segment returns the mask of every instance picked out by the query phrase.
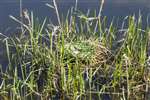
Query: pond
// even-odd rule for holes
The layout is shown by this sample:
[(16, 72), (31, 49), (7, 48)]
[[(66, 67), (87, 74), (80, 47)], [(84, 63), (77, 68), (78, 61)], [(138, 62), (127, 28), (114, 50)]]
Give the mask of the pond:
[[(106, 26), (110, 24), (113, 19), (115, 19), (114, 22), (117, 27), (121, 27), (122, 24), (126, 16), (135, 15), (135, 16), (137, 19), (139, 15), (142, 15), (142, 26), (143, 30), (148, 24), (149, 26), (150, 21), (149, 17), (150, 13), (150, 1), (148, 0), (105, 0), (104, 6), (102, 10), (102, 16), (107, 16), (107, 21)], [(19, 26), (20, 28), (20, 25), (10, 18), (9, 15), (11, 15), (17, 18), (20, 18), (20, 0), (0, 0), (0, 33), (1, 33), (7, 36), (11, 36), (15, 34)], [(56, 15), (54, 10), (46, 6), (46, 3), (52, 4), (53, 6), (53, 0), (22, 0), (22, 9), (27, 9), (29, 12), (32, 11), (34, 15), (34, 17), (38, 18), (41, 21), (43, 21), (46, 17), (52, 21), (53, 23), (57, 23), (57, 20)], [(58, 4), (58, 8), (60, 15), (62, 15), (66, 16), (66, 15), (68, 11), (71, 7), (75, 7), (76, 1), (78, 1), (77, 8), (78, 10), (83, 12), (85, 15), (88, 11), (92, 12), (96, 11), (96, 13), (97, 15), (100, 7), (101, 0), (56, 0), (57, 4)], [(6, 49), (6, 48), (0, 41), (0, 65), (5, 69), (8, 64), (7, 57), (6, 53), (5, 55), (4, 53)], [(109, 96), (106, 95), (106, 97), (104, 97), (105, 99)], [(107, 99), (110, 100), (110, 98)], [(0, 37), (1, 39), (1, 35)]]
[[(140, 12), (143, 17), (143, 26), (146, 26), (148, 15), (149, 17), (150, 9), (150, 1), (148, 0), (112, 0), (105, 0), (105, 2), (104, 7), (102, 12), (102, 16), (107, 16), (108, 20), (108, 25), (110, 21), (111, 23), (112, 18), (116, 18), (117, 19), (116, 23), (121, 25), (124, 18), (129, 15), (133, 15), (135, 14), (138, 18), (139, 12)], [(6, 35), (14, 34), (15, 31), (17, 26), (19, 26), (20, 25), (8, 17), (10, 16), (8, 15), (12, 15), (18, 18), (19, 18), (20, 7), (20, 3), (19, 0), (12, 0), (14, 1), (8, 0), (1, 0), (0, 3), (0, 32)], [(51, 9), (45, 5), (46, 3), (53, 4), (52, 0), (22, 0), (22, 8), (24, 9), (28, 9), (29, 11), (33, 11), (35, 17), (37, 17), (42, 20), (46, 17), (50, 18), (53, 22), (57, 22), (56, 15), (53, 9)], [(100, 0), (77, 0), (78, 2), (78, 9), (84, 13), (86, 14), (86, 13), (89, 9), (91, 12), (96, 10), (98, 13), (98, 11), (100, 4)], [(72, 1), (66, 0), (56, 0), (59, 9), (59, 13), (66, 15), (69, 8), (70, 9), (72, 7), (76, 6), (75, 5), (76, 0), (70, 0)], [(3, 48), (4, 47), (0, 46), (0, 55), (1, 59), (0, 60), (0, 64), (4, 65), (6, 64), (6, 60), (2, 58), (4, 58), (2, 50)]]
[[(107, 16), (109, 20), (112, 20), (112, 17), (119, 17), (119, 20), (121, 20), (126, 16), (135, 14), (137, 16), (139, 15), (139, 11), (142, 15), (145, 23), (146, 19), (146, 17), (149, 16), (150, 8), (150, 2), (147, 0), (109, 0), (105, 0), (105, 2), (102, 14), (103, 16)], [(14, 16), (19, 17), (19, 4), (20, 6), (19, 0), (12, 0), (14, 1), (8, 0), (1, 0), (0, 3), (0, 32), (9, 33), (16, 29), (16, 22), (9, 18), (9, 15), (13, 15)], [(48, 3), (52, 4), (52, 0), (22, 0), (23, 2), (23, 8), (27, 8), (29, 11), (33, 11), (35, 16), (39, 18), (39, 19), (43, 19), (48, 16), (48, 18), (53, 19), (51, 20), (56, 20), (56, 18), (53, 10), (44, 5), (47, 3)], [(100, 3), (100, 0), (78, 0), (78, 9), (86, 13), (89, 8), (92, 11), (96, 10), (97, 11), (98, 11)], [(64, 14), (64, 16), (70, 7), (75, 6), (75, 4), (76, 0), (70, 0), (72, 1), (66, 0), (56, 0), (58, 4), (59, 10), (59, 12)]]
[[(143, 20), (143, 26), (146, 26), (148, 15), (149, 17), (150, 9), (150, 1), (148, 0), (112, 0), (105, 0), (105, 2), (104, 7), (102, 12), (102, 16), (107, 16), (108, 20), (108, 25), (112, 20), (112, 18), (116, 18), (117, 19), (116, 23), (121, 25), (124, 18), (129, 15), (136, 15), (138, 18), (139, 13), (141, 13)], [(20, 25), (8, 17), (10, 16), (8, 15), (12, 15), (18, 18), (19, 18), (20, 7), (20, 3), (19, 0), (12, 0), (14, 1), (8, 0), (1, 0), (0, 3), (0, 32), (6, 35), (14, 34), (15, 31), (17, 26), (19, 26)], [(56, 17), (55, 13), (53, 9), (51, 9), (44, 4), (48, 3), (51, 4), (53, 3), (52, 0), (22, 0), (22, 8), (28, 9), (29, 11), (33, 11), (35, 17), (37, 17), (42, 20), (46, 17), (50, 18), (54, 22), (56, 22)], [(86, 14), (86, 13), (89, 9), (91, 12), (96, 10), (98, 13), (98, 11), (100, 4), (100, 0), (77, 0), (78, 2), (78, 9), (84, 13)], [(66, 15), (69, 8), (70, 9), (72, 7), (76, 6), (75, 5), (76, 0), (70, 0), (72, 1), (66, 0), (56, 0), (57, 4), (58, 4), (59, 12), (64, 15)], [(0, 46), (0, 55), (1, 59), (0, 60), (0, 64), (5, 65), (6, 63), (5, 59), (4, 59), (2, 50), (3, 48), (4, 47)]]

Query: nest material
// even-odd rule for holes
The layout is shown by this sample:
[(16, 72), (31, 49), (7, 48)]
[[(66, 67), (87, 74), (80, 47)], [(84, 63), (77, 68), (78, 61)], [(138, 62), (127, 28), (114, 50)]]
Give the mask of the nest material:
[[(70, 55), (69, 57), (76, 59), (76, 58), (80, 59), (80, 61), (83, 67), (88, 67), (86, 66), (92, 67), (96, 67), (101, 65), (105, 63), (112, 62), (113, 55), (112, 54), (110, 50), (98, 42), (96, 41), (79, 41), (81, 42), (70, 43), (65, 45), (65, 48), (67, 52), (66, 51), (66, 56)], [(84, 61), (84, 65), (83, 63)]]
[(113, 55), (110, 50), (105, 47), (104, 46), (99, 44), (99, 45), (96, 46), (94, 56), (93, 54), (92, 59), (91, 66), (95, 66), (104, 64), (105, 63), (111, 63), (112, 61)]

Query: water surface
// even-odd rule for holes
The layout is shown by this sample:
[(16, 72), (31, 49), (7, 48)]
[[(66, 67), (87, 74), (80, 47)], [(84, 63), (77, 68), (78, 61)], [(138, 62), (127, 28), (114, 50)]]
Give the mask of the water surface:
[[(148, 0), (105, 0), (105, 2), (104, 7), (102, 12), (102, 16), (107, 16), (109, 21), (108, 22), (112, 20), (113, 17), (118, 18), (117, 23), (120, 23), (121, 25), (123, 18), (129, 15), (134, 15), (139, 16), (139, 10), (143, 17), (143, 25), (146, 25), (147, 21), (147, 16), (149, 16), (150, 10), (150, 1)], [(10, 16), (8, 15), (12, 15), (18, 18), (19, 18), (20, 6), (19, 0), (0, 0), (0, 32), (6, 35), (14, 34), (15, 31), (17, 26), (19, 26), (20, 25), (8, 17)], [(52, 0), (21, 0), (23, 1), (22, 6), (23, 4), (23, 8), (27, 8), (29, 11), (33, 11), (35, 17), (37, 17), (41, 20), (43, 20), (46, 16), (55, 22), (56, 20), (56, 16), (54, 10), (51, 9), (44, 5), (47, 3), (48, 3), (52, 4)], [(99, 7), (100, 5), (100, 1), (98, 0), (78, 0), (78, 9), (86, 13), (89, 8), (92, 11), (96, 10), (98, 12)], [(56, 0), (56, 1), (58, 4), (58, 9), (60, 13), (65, 15), (69, 9), (75, 5), (76, 0)], [(0, 64), (2, 64), (4, 66), (6, 63), (6, 61), (2, 55), (3, 54), (2, 50), (3, 46), (0, 46)]]
[[(136, 14), (134, 15), (139, 15), (139, 10), (144, 17), (145, 17), (149, 15), (150, 9), (150, 1), (148, 0), (105, 0), (105, 2), (102, 15), (105, 16), (107, 16), (110, 20), (113, 16), (123, 18), (126, 16)], [(7, 32), (8, 30), (12, 30), (11, 31), (16, 27), (16, 23), (9, 18), (9, 15), (13, 15), (14, 16), (19, 17), (19, 0), (1, 0), (0, 3), (0, 32)], [(26, 8), (34, 12), (35, 16), (36, 16), (42, 19), (43, 18), (46, 16), (47, 16), (53, 20), (56, 18), (54, 14), (54, 11), (46, 6), (44, 5), (47, 3), (48, 3), (52, 4), (52, 0), (22, 0), (23, 2), (23, 8)], [(84, 12), (87, 12), (88, 9), (93, 10), (93, 11), (96, 10), (98, 11), (100, 3), (100, 0), (78, 0), (78, 9), (79, 9)], [(59, 12), (62, 13), (66, 13), (68, 9), (75, 5), (76, 0), (56, 0), (57, 4), (58, 2)]]

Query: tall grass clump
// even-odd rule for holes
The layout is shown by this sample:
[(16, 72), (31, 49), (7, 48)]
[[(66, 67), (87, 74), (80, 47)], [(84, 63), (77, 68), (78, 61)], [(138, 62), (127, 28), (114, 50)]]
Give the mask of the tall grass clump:
[(126, 28), (123, 23), (121, 30), (117, 28), (112, 21), (109, 26), (106, 25), (107, 21), (107, 17), (101, 17), (102, 8), (104, 1), (103, 1), (98, 15), (94, 14), (92, 17), (88, 14), (84, 14), (77, 9), (77, 2), (74, 8), (70, 9), (66, 18), (60, 17), (59, 12), (56, 1), (53, 0), (54, 4), (55, 5), (45, 4), (55, 10), (58, 21), (58, 25), (57, 26), (52, 23), (48, 23), (47, 18), (41, 23), (34, 17), (33, 12), (30, 13), (25, 10), (23, 19), (27, 20), (26, 21), (26, 25), (23, 20), (19, 20), (11, 15), (10, 18), (20, 24), (22, 31), (19, 36), (10, 37), (0, 34), (3, 38), (0, 39), (1, 42), (5, 43), (6, 52), (8, 61), (8, 65), (5, 71), (0, 67), (1, 71), (0, 76), (1, 76), (0, 91), (0, 99), (9, 100), (32, 100), (36, 99), (41, 100), (101, 100), (109, 99), (116, 100), (145, 99), (149, 100), (149, 54), (148, 56), (149, 48), (149, 27), (142, 29), (142, 19), (140, 14), (138, 19), (135, 19), (135, 16), (128, 16), (124, 19), (128, 21)]

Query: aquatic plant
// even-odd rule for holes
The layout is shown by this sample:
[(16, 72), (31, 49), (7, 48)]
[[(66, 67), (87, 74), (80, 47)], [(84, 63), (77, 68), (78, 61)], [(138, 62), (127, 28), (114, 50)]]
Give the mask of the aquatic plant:
[[(77, 3), (75, 6), (75, 10), (71, 8), (71, 10), (69, 11), (66, 19), (60, 18), (58, 11), (57, 4), (55, 0), (53, 0), (54, 5), (46, 4), (47, 5), (56, 11), (56, 15), (58, 20), (58, 26), (56, 26), (51, 23), (47, 23), (47, 19), (45, 19), (41, 25), (37, 20), (36, 21), (32, 11), (31, 13), (25, 12), (25, 19), (29, 21), (26, 25), (22, 20), (19, 20), (13, 16), (9, 16), (15, 21), (21, 24), (22, 30), (19, 36), (12, 37), (8, 37), (2, 34), (0, 34), (2, 37), (1, 42), (5, 43), (7, 55), (8, 63), (6, 70), (2, 70), (1, 66), (0, 75), (1, 79), (0, 90), (0, 99), (9, 100), (32, 100), (36, 99), (45, 100), (53, 99), (60, 100), (58, 99), (67, 100), (79, 100), (77, 99), (86, 100), (98, 100), (109, 98), (114, 100), (118, 100), (141, 99), (148, 99), (148, 92), (150, 75), (149, 74), (149, 57), (148, 53), (149, 39), (149, 26), (144, 31), (142, 28), (142, 24), (141, 15), (139, 15), (139, 20), (135, 19), (135, 16), (129, 16), (124, 19), (128, 21), (127, 29), (124, 29), (124, 25), (119, 31), (113, 24), (113, 20), (109, 27), (106, 26), (107, 21), (107, 17), (101, 17), (102, 8), (104, 1), (101, 4), (100, 10), (97, 17), (96, 14), (92, 17), (82, 14), (82, 12), (77, 10)], [(120, 39), (120, 35), (123, 36)]]

